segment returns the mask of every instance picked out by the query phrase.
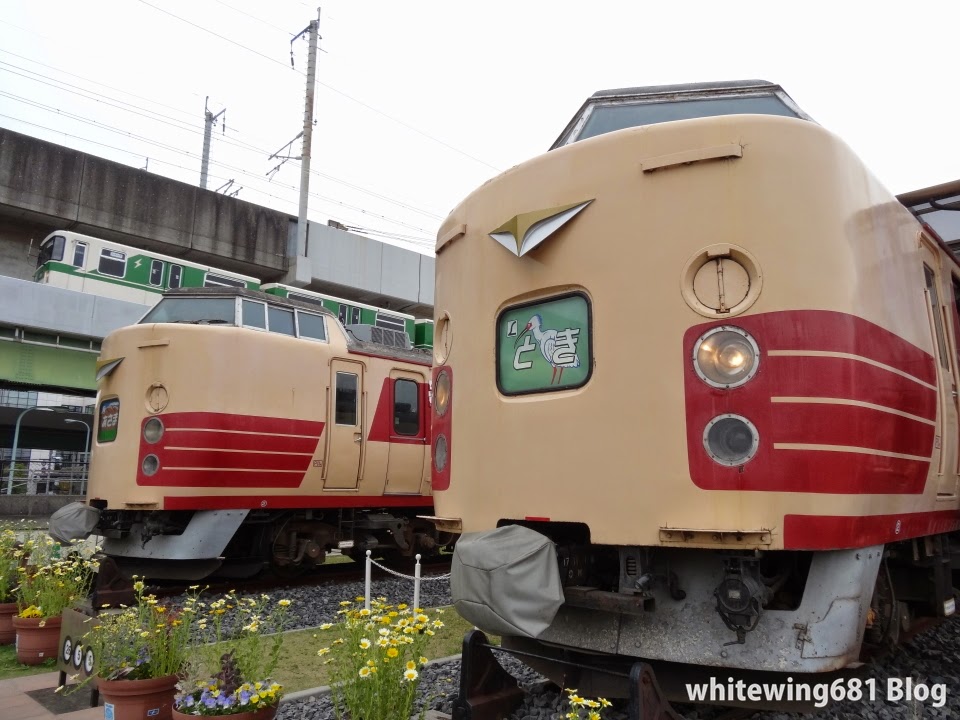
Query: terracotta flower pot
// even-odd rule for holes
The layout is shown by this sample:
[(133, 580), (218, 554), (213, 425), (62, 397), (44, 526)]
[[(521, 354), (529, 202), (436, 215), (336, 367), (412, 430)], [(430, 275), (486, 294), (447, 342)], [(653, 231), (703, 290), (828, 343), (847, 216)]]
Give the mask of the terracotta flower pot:
[(61, 624), (61, 617), (49, 618), (22, 618), (14, 616), (11, 621), (16, 633), (16, 656), (19, 663), (27, 665), (39, 665), (49, 658), (57, 658), (59, 654), (59, 639)]
[(139, 680), (97, 680), (97, 687), (104, 702), (104, 716), (113, 720), (171, 720), (173, 703), (177, 680), (176, 674), (163, 677)]
[[(278, 712), (278, 705), (274, 705), (240, 713), (236, 713), (225, 716), (233, 720), (273, 720)], [(199, 716), (186, 714), (174, 709), (172, 716), (172, 720), (188, 720)]]
[(16, 631), (13, 626), (13, 617), (17, 614), (18, 608), (17, 603), (0, 603), (0, 645), (8, 645), (14, 643), (16, 638)]

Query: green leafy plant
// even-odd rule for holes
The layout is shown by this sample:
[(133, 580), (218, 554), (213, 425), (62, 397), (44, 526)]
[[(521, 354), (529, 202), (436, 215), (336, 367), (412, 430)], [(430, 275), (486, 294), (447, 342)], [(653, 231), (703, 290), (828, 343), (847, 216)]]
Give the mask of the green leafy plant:
[(428, 660), (423, 655), (427, 641), (443, 623), (440, 619), (431, 619), (421, 608), (411, 609), (406, 604), (388, 605), (385, 598), (374, 599), (369, 610), (363, 607), (363, 597), (353, 601), (341, 601), (343, 620), (339, 624), (324, 624), (320, 630), (330, 638), (329, 645), (318, 649), (318, 655), (327, 656), (332, 668), (332, 697), (337, 718), (342, 718), (345, 711), (352, 720), (391, 720), (410, 717), (423, 666)]
[(10, 603), (15, 601), (14, 589), (18, 583), (18, 575), (17, 570), (22, 556), (15, 555), (21, 544), (17, 538), (16, 533), (10, 528), (0, 529), (0, 603)]
[(198, 597), (194, 587), (181, 608), (174, 608), (162, 603), (153, 594), (145, 594), (144, 583), (135, 577), (134, 587), (136, 601), (132, 607), (121, 606), (117, 611), (105, 608), (92, 623), (96, 623), (81, 639), (85, 647), (92, 648), (95, 661), (94, 676), (106, 680), (159, 678), (179, 673), (191, 651), (193, 629), (198, 617)]
[(599, 698), (595, 700), (586, 698), (579, 696), (577, 689), (565, 689), (569, 710), (564, 716), (567, 720), (602, 720), (602, 709), (610, 707), (613, 704), (608, 700), (604, 698)]
[(99, 565), (93, 555), (96, 549), (88, 552), (73, 551), (65, 558), (60, 557), (63, 548), (48, 537), (44, 539), (28, 538), (12, 554), (16, 565), (17, 586), (14, 591), (20, 618), (52, 618), (60, 616), (64, 610), (87, 595)]
[(273, 602), (267, 594), (255, 598), (241, 598), (232, 592), (206, 606), (201, 603), (201, 613), (196, 627), (210, 642), (195, 649), (193, 659), (183, 666), (174, 706), (182, 714), (202, 716), (219, 716), (235, 714), (278, 704), (283, 694), (283, 687), (270, 679), (278, 664), (291, 601), (283, 599)]

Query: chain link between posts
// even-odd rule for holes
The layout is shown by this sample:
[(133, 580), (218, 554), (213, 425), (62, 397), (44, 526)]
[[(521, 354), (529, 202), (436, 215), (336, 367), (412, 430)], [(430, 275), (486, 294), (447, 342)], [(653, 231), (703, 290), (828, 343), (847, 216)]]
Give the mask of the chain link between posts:
[(420, 585), (422, 580), (438, 581), (451, 579), (450, 573), (439, 576), (429, 576), (424, 579), (421, 575), (420, 553), (415, 556), (416, 563), (414, 576), (406, 575), (384, 566), (372, 559), (372, 552), (367, 549), (365, 568), (365, 588), (364, 592), (365, 608), (369, 611), (371, 603), (371, 573), (373, 565), (396, 577), (414, 581), (414, 593), (412, 605), (415, 609), (419, 607)]

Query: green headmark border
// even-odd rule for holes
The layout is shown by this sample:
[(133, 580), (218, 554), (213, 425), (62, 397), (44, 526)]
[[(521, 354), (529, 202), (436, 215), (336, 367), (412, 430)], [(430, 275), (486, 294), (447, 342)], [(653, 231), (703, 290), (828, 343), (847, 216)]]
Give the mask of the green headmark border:
[[(494, 371), (498, 391), (504, 396), (511, 397), (569, 391), (578, 389), (587, 385), (591, 380), (594, 368), (593, 328), (592, 315), (592, 302), (585, 291), (574, 291), (559, 294), (540, 297), (532, 300), (504, 307), (498, 314), (494, 326), (495, 338)], [(586, 320), (588, 341), (587, 374), (579, 384), (553, 387), (544, 387), (525, 390), (510, 391), (502, 387), (499, 367), (501, 346), (501, 322), (505, 314), (531, 307), (540, 306), (549, 303), (563, 300), (574, 297), (580, 298), (585, 302), (587, 315)]]

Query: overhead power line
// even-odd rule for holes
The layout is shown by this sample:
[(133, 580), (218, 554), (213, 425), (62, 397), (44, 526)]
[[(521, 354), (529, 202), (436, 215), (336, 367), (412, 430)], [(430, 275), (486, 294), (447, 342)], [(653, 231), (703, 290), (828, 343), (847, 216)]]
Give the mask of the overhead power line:
[[(199, 158), (197, 154), (102, 123), (69, 113), (1, 91), (0, 95), (5, 95), (24, 103), (68, 117), (82, 123), (93, 125), (111, 132), (117, 133), (159, 148), (195, 159)], [(395, 225), (420, 232), (424, 234), (423, 243), (433, 243), (428, 238), (432, 235), (430, 231), (400, 220), (369, 211), (363, 208), (311, 191), (310, 196), (326, 203), (355, 211), (369, 217), (375, 217)], [(7, 115), (0, 115), (30, 125), (38, 127), (70, 137), (129, 153), (137, 157), (143, 157), (143, 153), (136, 153), (58, 130)], [(212, 165), (236, 172), (260, 182), (265, 182), (262, 178), (241, 168), (220, 162), (211, 162)], [(297, 191), (297, 186), (283, 183), (274, 183), (275, 186)], [(265, 192), (267, 196), (278, 197)]]
[[(326, 83), (317, 80), (316, 83), (341, 96), (428, 139), (489, 168), (500, 173), (501, 169), (475, 156), (429, 134), (387, 113)], [(166, 10), (145, 0), (139, 0), (141, 3), (191, 26), (215, 36), (229, 43), (271, 62), (287, 68), (286, 64), (239, 42), (214, 31), (202, 25), (193, 22)], [(302, 71), (294, 69), (295, 72), (305, 75)]]
[[(204, 131), (198, 126), (175, 118), (110, 97), (92, 90), (88, 90), (40, 73), (8, 63), (0, 61), (0, 71), (8, 72), (28, 80), (76, 95), (80, 97), (118, 109), (201, 137)], [(345, 186), (389, 203), (431, 218), (441, 220), (441, 216), (430, 211), (424, 210), (382, 194), (322, 172), (311, 170), (311, 174)], [(222, 138), (217, 142), (262, 155), (268, 155), (267, 150), (238, 139)], [(31, 77), (7, 68), (15, 68), (38, 77)], [(8, 93), (9, 97), (22, 101), (27, 99)], [(42, 106), (62, 114), (70, 114), (48, 106)]]

